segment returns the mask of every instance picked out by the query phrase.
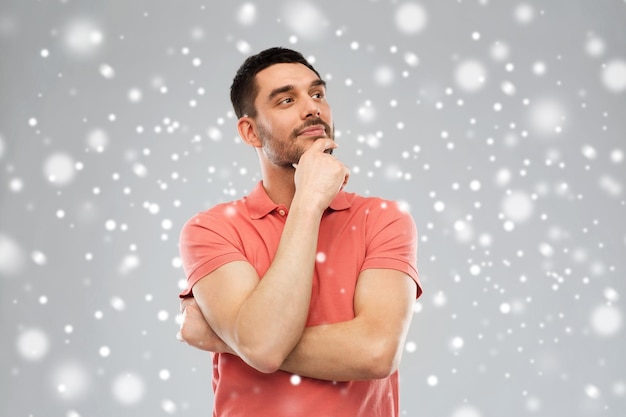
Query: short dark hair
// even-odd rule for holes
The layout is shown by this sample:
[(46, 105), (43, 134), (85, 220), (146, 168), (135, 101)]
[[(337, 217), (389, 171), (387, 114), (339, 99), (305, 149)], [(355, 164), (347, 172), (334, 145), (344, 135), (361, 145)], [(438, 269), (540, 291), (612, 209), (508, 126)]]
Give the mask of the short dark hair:
[(257, 54), (247, 58), (238, 70), (233, 80), (230, 93), (232, 103), (236, 116), (240, 118), (245, 115), (252, 117), (256, 117), (256, 111), (254, 104), (259, 89), (256, 80), (256, 75), (264, 69), (273, 65), (281, 63), (299, 63), (304, 65), (310, 69), (321, 79), (320, 75), (315, 69), (304, 57), (301, 53), (293, 50), (281, 47), (274, 47), (262, 51)]

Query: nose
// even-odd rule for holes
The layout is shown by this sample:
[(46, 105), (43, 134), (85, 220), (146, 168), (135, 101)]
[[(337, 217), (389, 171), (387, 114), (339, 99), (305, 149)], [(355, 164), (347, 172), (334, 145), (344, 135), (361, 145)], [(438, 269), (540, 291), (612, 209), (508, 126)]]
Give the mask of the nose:
[(321, 113), (321, 110), (319, 104), (313, 98), (309, 98), (306, 102), (304, 108), (303, 114), (303, 118), (306, 119), (314, 117), (320, 117)]

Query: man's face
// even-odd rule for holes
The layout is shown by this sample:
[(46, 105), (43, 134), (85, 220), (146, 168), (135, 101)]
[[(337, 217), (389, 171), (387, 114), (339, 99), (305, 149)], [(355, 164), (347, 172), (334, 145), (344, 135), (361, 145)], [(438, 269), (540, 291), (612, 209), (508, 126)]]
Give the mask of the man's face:
[(298, 163), (301, 156), (316, 139), (324, 137), (334, 138), (332, 115), (325, 95), (326, 91), (324, 82), (318, 78), (316, 74), (304, 65), (297, 64), (275, 64), (263, 70), (256, 75), (256, 81), (259, 89), (255, 102), (257, 113), (255, 120), (263, 151), (269, 160), (276, 165), (289, 167), (294, 163)]

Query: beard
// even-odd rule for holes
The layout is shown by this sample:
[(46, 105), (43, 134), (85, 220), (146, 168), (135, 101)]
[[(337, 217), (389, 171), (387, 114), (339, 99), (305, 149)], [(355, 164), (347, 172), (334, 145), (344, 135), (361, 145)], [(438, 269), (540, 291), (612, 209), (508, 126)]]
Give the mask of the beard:
[[(257, 124), (259, 136), (262, 142), (262, 148), (265, 154), (272, 163), (278, 166), (285, 167), (291, 167), (299, 162), (302, 155), (308, 148), (302, 142), (298, 141), (299, 132), (310, 126), (319, 125), (324, 126), (326, 133), (327, 131), (327, 137), (334, 140), (334, 125), (332, 128), (320, 118), (314, 118), (307, 121), (297, 128), (292, 131), (286, 140), (275, 137), (269, 129), (266, 129), (262, 124)], [(312, 136), (306, 138), (315, 140), (326, 136)], [(326, 151), (332, 155), (332, 148)]]

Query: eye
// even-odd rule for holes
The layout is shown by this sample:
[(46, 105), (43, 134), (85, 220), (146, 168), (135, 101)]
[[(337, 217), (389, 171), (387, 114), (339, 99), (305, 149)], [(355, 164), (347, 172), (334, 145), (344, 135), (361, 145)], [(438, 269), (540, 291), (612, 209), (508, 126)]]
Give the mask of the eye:
[(315, 99), (323, 99), (324, 97), (324, 93), (322, 92), (319, 92), (315, 93), (311, 96)]
[(283, 104), (289, 104), (293, 102), (293, 99), (291, 97), (287, 97), (281, 100), (280, 100), (278, 104), (282, 105)]

